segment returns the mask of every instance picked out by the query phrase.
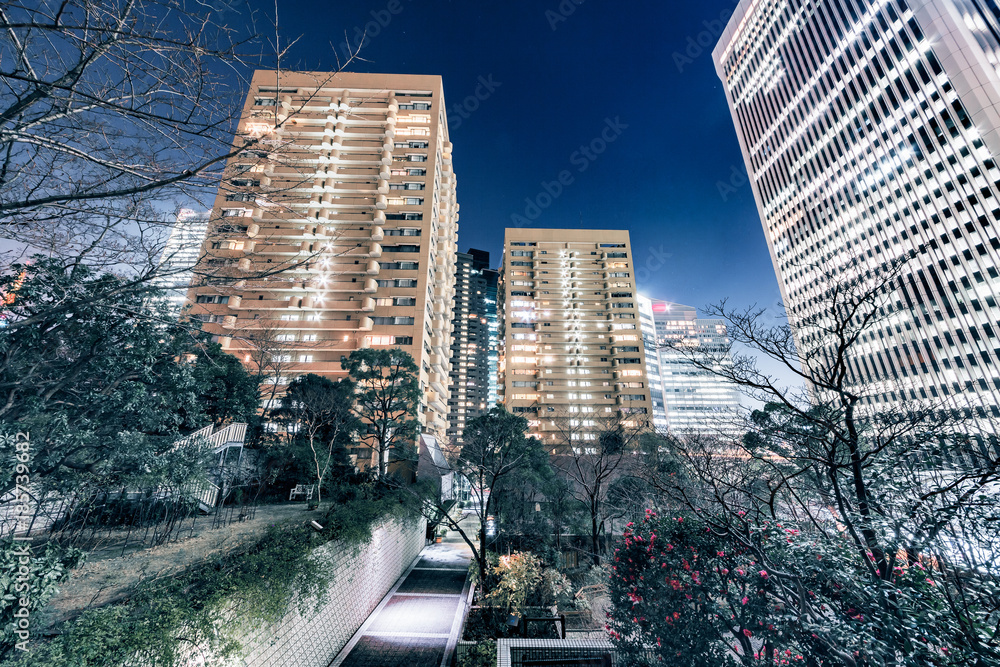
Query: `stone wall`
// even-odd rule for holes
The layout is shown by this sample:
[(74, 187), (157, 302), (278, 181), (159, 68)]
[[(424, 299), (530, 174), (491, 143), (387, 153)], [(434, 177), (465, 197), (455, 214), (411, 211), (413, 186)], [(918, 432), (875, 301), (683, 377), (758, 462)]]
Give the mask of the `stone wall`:
[(317, 614), (304, 618), (294, 607), (279, 624), (261, 629), (248, 639), (243, 664), (247, 667), (326, 667), (349, 640), (397, 580), (409, 567), (425, 544), (425, 520), (419, 519), (404, 523), (388, 522), (373, 530), (372, 541), (362, 546), (347, 546), (333, 541), (319, 549), (335, 571), (327, 602)]

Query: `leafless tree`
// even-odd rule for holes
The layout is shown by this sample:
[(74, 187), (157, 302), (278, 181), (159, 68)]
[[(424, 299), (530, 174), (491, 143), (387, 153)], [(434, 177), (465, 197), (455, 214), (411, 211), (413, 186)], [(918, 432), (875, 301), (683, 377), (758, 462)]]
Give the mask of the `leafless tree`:
[(298, 367), (294, 354), (277, 322), (270, 320), (258, 320), (253, 322), (253, 326), (248, 326), (238, 331), (234, 337), (242, 343), (244, 353), (241, 360), (250, 370), (257, 381), (261, 398), (261, 403), (267, 410), (277, 407), (278, 394), (283, 392), (283, 384), (288, 382), (289, 374)]
[[(0, 5), (0, 206), (0, 239), (7, 241), (0, 259), (8, 266), (36, 252), (102, 267), (130, 278), (114, 288), (141, 296), (153, 288), (186, 288), (186, 284), (170, 285), (158, 259), (176, 207), (211, 201), (219, 191), (253, 199), (255, 205), (283, 214), (282, 191), (296, 184), (288, 181), (250, 193), (246, 178), (236, 178), (238, 169), (263, 170), (265, 164), (281, 164), (287, 150), (280, 131), (300, 107), (266, 118), (244, 118), (244, 97), (248, 82), (242, 73), (273, 61), (280, 67), (290, 43), (261, 39), (256, 16), (230, 8), (223, 16), (199, 0), (52, 0), (14, 1)], [(202, 278), (217, 284), (272, 275), (310, 260), (317, 252), (288, 261), (287, 266), (256, 267), (239, 275), (225, 267), (203, 267)], [(10, 327), (32, 326), (35, 321), (10, 321)], [(52, 309), (68, 308), (68, 303), (52, 303)]]
[(547, 448), (551, 447), (553, 454), (551, 459), (553, 468), (568, 481), (568, 490), (583, 508), (590, 521), (591, 556), (595, 565), (601, 565), (601, 541), (611, 522), (622, 515), (622, 507), (611, 500), (619, 486), (635, 473), (635, 467), (639, 462), (641, 436), (650, 429), (648, 415), (616, 413), (561, 413), (546, 418), (556, 427), (553, 440), (544, 442)]
[[(907, 368), (872, 380), (858, 376), (853, 362), (863, 354), (865, 341), (901, 321), (918, 323), (924, 316), (900, 294), (913, 278), (905, 259), (852, 282), (830, 272), (816, 288), (821, 297), (814, 314), (793, 314), (790, 321), (774, 320), (764, 308), (732, 309), (724, 302), (708, 311), (726, 320), (734, 348), (751, 351), (735, 354), (732, 367), (691, 356), (691, 363), (739, 385), (761, 407), (750, 415), (744, 440), (730, 444), (692, 436), (666, 442), (678, 475), (647, 475), (648, 480), (686, 510), (697, 514), (755, 556), (777, 584), (784, 606), (805, 618), (822, 619), (830, 612), (802, 595), (803, 575), (762, 548), (755, 531), (779, 521), (802, 531), (827, 557), (850, 545), (853, 556), (844, 556), (860, 574), (852, 584), (878, 604), (869, 610), (883, 618), (882, 636), (898, 656), (908, 640), (902, 597), (873, 595), (895, 579), (900, 569), (931, 561), (943, 581), (945, 615), (931, 609), (929, 623), (949, 616), (953, 632), (979, 656), (996, 655), (997, 632), (982, 625), (995, 626), (998, 607), (989, 566), (1000, 553), (1000, 539), (985, 507), (996, 502), (1000, 473), (995, 427), (987, 417), (977, 416), (962, 396), (924, 397), (887, 403), (880, 396), (891, 391), (902, 397), (907, 375), (934, 357), (916, 345), (903, 355)], [(801, 379), (805, 388), (788, 387), (778, 376), (762, 368), (759, 357)], [(818, 640), (822, 650), (846, 664), (857, 664), (835, 641)], [(925, 613), (928, 609), (911, 605), (906, 614)]]

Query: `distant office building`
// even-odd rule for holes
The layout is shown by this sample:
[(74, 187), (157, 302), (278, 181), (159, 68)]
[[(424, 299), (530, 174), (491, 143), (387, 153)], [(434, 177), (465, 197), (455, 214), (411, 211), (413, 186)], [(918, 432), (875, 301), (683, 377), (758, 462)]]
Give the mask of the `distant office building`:
[(498, 298), (500, 349), (499, 374), (501, 400), (510, 411), (528, 418), (532, 433), (544, 441), (564, 446), (567, 431), (583, 450), (598, 439), (602, 426), (620, 419), (630, 426), (648, 426), (653, 415), (628, 231), (608, 230), (507, 229)]
[(179, 317), (187, 301), (188, 288), (194, 275), (194, 268), (198, 262), (208, 227), (210, 212), (180, 209), (168, 239), (161, 254), (157, 271), (157, 276), (151, 283), (163, 290), (170, 314), (175, 318)]
[(653, 425), (656, 431), (665, 433), (668, 429), (668, 422), (665, 408), (659, 358), (659, 345), (657, 337), (652, 302), (648, 297), (638, 295), (640, 321), (645, 352), (646, 370), (650, 390), (653, 413)]
[(910, 257), (900, 277), (890, 282), (879, 327), (866, 332), (848, 360), (850, 386), (872, 409), (905, 409), (904, 402), (935, 404), (979, 418), (1000, 418), (1000, 234), (1000, 6), (992, 0), (741, 0), (713, 55), (728, 99), (782, 295), (802, 358), (820, 358), (831, 353), (831, 341), (815, 323), (823, 321), (828, 302), (823, 275), (835, 274), (843, 282), (877, 287), (893, 264)]
[[(696, 308), (663, 301), (654, 301), (651, 305), (659, 348), (659, 367), (668, 427), (671, 432), (679, 434), (699, 432), (715, 435), (738, 437), (741, 432), (737, 424), (740, 394), (737, 388), (711, 372), (698, 367), (694, 362), (719, 367), (732, 364), (726, 327), (722, 320), (698, 318)], [(671, 349), (667, 344), (683, 349)]]
[(460, 445), (466, 424), (489, 410), (492, 406), (489, 402), (491, 378), (489, 359), (491, 348), (490, 316), (496, 320), (495, 298), (496, 282), (494, 276), (492, 288), (494, 296), (492, 304), (487, 299), (489, 277), (484, 274), (484, 269), (489, 266), (489, 252), (471, 249), (468, 253), (457, 253), (455, 297), (451, 359), (448, 437), (453, 445)]
[(295, 376), (312, 372), (336, 380), (346, 375), (340, 361), (356, 350), (399, 348), (411, 354), (417, 365), (422, 396), (418, 416), (422, 432), (442, 441), (447, 431), (454, 276), (459, 214), (441, 76), (281, 71), (256, 71), (251, 82), (240, 129), (260, 136), (259, 144), (232, 157), (227, 165), (227, 179), (217, 196), (213, 220), (203, 252), (206, 268), (232, 278), (224, 284), (201, 282), (193, 286), (194, 313), (220, 341), (224, 349), (253, 366), (254, 336), (266, 336), (277, 344), (268, 380), (283, 388)]

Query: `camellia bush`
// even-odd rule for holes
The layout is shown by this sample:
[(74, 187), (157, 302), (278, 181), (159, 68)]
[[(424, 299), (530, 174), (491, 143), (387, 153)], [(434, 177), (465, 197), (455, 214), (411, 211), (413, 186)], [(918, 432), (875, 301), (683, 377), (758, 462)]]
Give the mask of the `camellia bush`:
[[(748, 544), (714, 523), (690, 515), (662, 517), (651, 511), (637, 525), (629, 524), (614, 554), (610, 587), (612, 605), (606, 628), (629, 664), (686, 666), (749, 665), (978, 665), (958, 641), (959, 631), (944, 622), (949, 593), (930, 562), (917, 561), (908, 567), (898, 567), (883, 589), (874, 592), (853, 584), (872, 563), (858, 562), (846, 538), (842, 549), (820, 541), (784, 522), (764, 521), (750, 529)], [(887, 645), (906, 647), (886, 662)], [(896, 626), (906, 627), (907, 637), (890, 636)]]

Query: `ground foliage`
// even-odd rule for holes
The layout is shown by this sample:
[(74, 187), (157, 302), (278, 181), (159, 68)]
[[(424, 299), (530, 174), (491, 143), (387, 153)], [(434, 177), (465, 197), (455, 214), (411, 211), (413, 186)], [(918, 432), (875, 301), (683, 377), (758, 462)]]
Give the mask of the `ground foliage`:
[(293, 606), (306, 617), (316, 612), (325, 602), (333, 570), (316, 548), (334, 539), (347, 546), (358, 546), (371, 538), (371, 529), (382, 520), (412, 520), (416, 511), (410, 494), (378, 484), (344, 488), (328, 511), (316, 517), (323, 527), (320, 532), (307, 525), (275, 525), (259, 538), (186, 571), (179, 576), (144, 581), (134, 588), (123, 602), (88, 610), (62, 627), (60, 635), (48, 642), (33, 644), (31, 652), (9, 663), (25, 667), (50, 667), (73, 665), (80, 667), (114, 667), (138, 664), (160, 667), (184, 663), (196, 655), (215, 661), (240, 656), (244, 634), (264, 624), (279, 622)]

